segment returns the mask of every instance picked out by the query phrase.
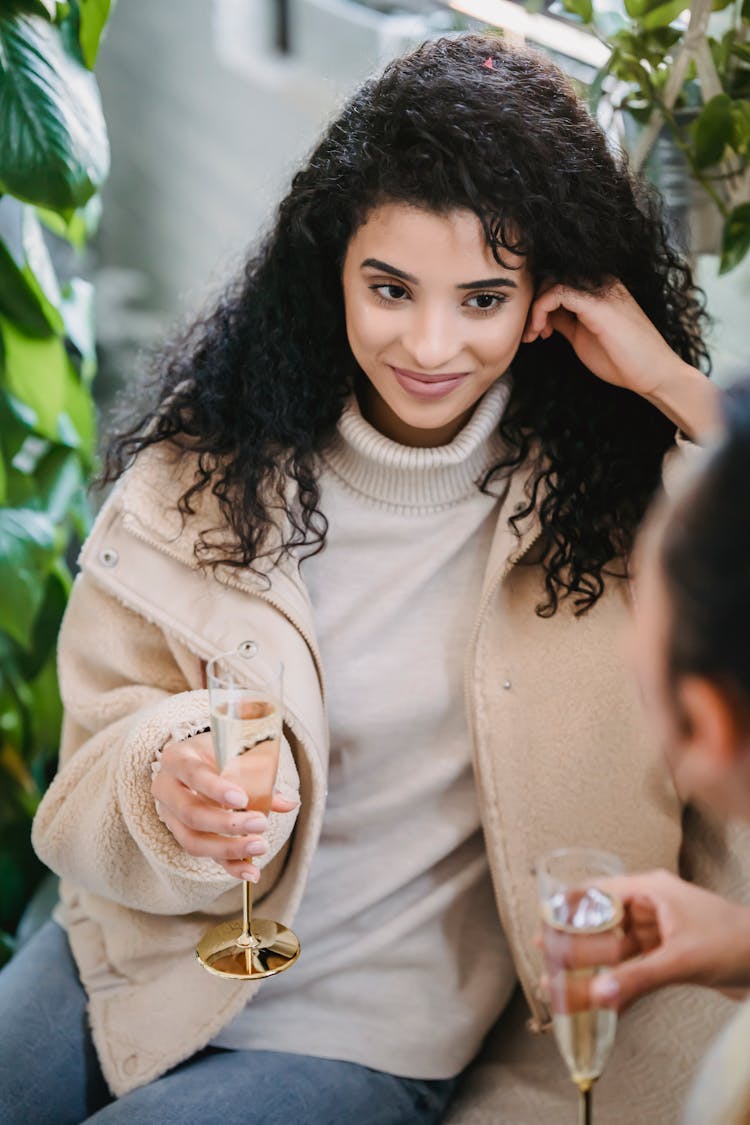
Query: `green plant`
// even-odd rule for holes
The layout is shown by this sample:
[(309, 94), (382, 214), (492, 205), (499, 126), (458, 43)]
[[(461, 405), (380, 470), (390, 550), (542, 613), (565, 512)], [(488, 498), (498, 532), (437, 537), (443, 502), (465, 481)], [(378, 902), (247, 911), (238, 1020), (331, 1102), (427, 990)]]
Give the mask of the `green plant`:
[(0, 0), (0, 963), (10, 955), (17, 920), (43, 871), (29, 842), (30, 823), (57, 756), (61, 711), (55, 664), (55, 642), (71, 581), (67, 559), (90, 522), (84, 490), (94, 457), (95, 415), (90, 386), (96, 369), (90, 284), (75, 276), (57, 277), (50, 248), (75, 259), (94, 227), (98, 213), (96, 193), (108, 172), (109, 150), (97, 87), (92, 71), (111, 0)]
[[(684, 157), (690, 176), (710, 197), (723, 219), (720, 272), (729, 272), (750, 252), (750, 0), (699, 0), (689, 5), (683, 0), (624, 0), (624, 12), (598, 11), (594, 0), (562, 0), (564, 10), (591, 28), (610, 49), (610, 56), (592, 86), (592, 97), (597, 108), (605, 98), (617, 110), (626, 113), (642, 127), (631, 157), (635, 168), (640, 168), (661, 131), (665, 128)], [(721, 24), (721, 30), (712, 30), (714, 24)], [(689, 6), (689, 21), (684, 18)]]

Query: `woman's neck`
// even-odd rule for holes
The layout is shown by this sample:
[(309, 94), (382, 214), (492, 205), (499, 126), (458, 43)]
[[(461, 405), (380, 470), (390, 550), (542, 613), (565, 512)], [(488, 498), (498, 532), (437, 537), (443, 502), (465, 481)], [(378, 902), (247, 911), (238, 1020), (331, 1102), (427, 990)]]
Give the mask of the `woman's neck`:
[(450, 444), (467, 423), (476, 408), (476, 402), (471, 408), (441, 427), (434, 429), (419, 428), (411, 426), (400, 418), (377, 392), (370, 382), (364, 379), (357, 384), (356, 393), (362, 415), (369, 424), (386, 438), (400, 445), (417, 448), (436, 448)]

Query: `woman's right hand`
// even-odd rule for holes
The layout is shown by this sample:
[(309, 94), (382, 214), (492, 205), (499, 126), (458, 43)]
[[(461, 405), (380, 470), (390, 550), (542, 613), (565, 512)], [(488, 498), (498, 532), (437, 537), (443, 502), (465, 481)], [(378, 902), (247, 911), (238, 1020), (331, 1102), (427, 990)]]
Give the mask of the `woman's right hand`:
[[(263, 835), (268, 827), (268, 819), (262, 812), (248, 808), (248, 794), (220, 776), (215, 763), (212, 736), (207, 731), (179, 742), (173, 741), (165, 744), (160, 757), (160, 767), (153, 777), (151, 788), (160, 818), (186, 852), (192, 856), (213, 858), (234, 878), (257, 882), (261, 873), (251, 860), (264, 854), (267, 848)], [(280, 813), (291, 812), (298, 804), (274, 793), (271, 810)]]
[(590, 995), (595, 1005), (622, 1010), (639, 997), (663, 986), (675, 984), (695, 984), (713, 987), (734, 996), (750, 987), (750, 907), (733, 903), (662, 869), (638, 875), (618, 877), (601, 882), (601, 887), (619, 897), (626, 907), (620, 965), (597, 975), (590, 985)]

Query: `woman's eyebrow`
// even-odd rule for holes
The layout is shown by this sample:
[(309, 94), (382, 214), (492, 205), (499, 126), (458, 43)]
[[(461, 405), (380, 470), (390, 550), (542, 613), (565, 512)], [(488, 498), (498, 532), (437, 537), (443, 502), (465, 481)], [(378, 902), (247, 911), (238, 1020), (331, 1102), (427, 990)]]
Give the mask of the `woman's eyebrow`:
[(418, 284), (418, 279), (408, 273), (380, 260), (372, 258), (368, 258), (362, 261), (360, 268), (373, 268), (400, 278), (413, 284)]
[(458, 284), (456, 288), (464, 290), (495, 287), (502, 287), (517, 288), (516, 282), (511, 279), (504, 276), (499, 278), (491, 278)]
[[(414, 276), (392, 265), (378, 259), (368, 258), (362, 261), (360, 268), (373, 268), (385, 273), (395, 276), (412, 284), (419, 284), (418, 279)], [(468, 290), (485, 288), (500, 287), (517, 288), (516, 282), (506, 277), (490, 278), (457, 284), (456, 288), (462, 290)]]

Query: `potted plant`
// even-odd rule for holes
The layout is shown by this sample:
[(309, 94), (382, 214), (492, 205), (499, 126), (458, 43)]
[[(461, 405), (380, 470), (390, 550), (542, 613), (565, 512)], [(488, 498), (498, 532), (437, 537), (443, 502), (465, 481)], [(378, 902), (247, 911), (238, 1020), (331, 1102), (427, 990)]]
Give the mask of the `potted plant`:
[[(96, 365), (92, 323), (91, 286), (79, 276), (81, 252), (97, 212), (97, 193), (110, 164), (107, 136), (93, 70), (100, 38), (109, 13), (110, 0), (0, 0), (0, 553), (0, 963), (11, 954), (16, 923), (44, 869), (34, 855), (29, 840), (30, 822), (57, 757), (61, 711), (55, 664), (56, 639), (71, 580), (68, 562), (76, 540), (84, 536), (88, 520), (84, 489), (95, 457), (95, 412), (90, 388)], [(64, 270), (55, 269), (54, 259), (65, 261)]]
[(610, 55), (591, 87), (593, 105), (600, 111), (606, 105), (638, 128), (625, 131), (634, 169), (641, 170), (658, 139), (668, 136), (679, 155), (689, 180), (719, 217), (717, 245), (697, 247), (721, 253), (719, 273), (731, 271), (750, 251), (750, 0), (698, 0), (688, 6), (683, 0), (624, 0), (624, 11), (603, 10), (591, 0), (561, 0), (565, 12), (592, 30), (609, 47)]

